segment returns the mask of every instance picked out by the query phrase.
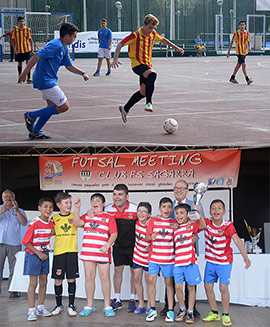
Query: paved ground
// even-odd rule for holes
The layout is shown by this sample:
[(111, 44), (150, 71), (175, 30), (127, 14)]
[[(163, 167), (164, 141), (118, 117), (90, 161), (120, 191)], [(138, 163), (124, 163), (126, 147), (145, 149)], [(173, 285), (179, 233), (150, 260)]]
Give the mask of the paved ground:
[[(59, 72), (59, 84), (69, 99), (71, 108), (68, 112), (52, 118), (46, 126), (45, 131), (51, 133), (52, 140), (30, 141), (23, 120), (23, 111), (44, 107), (45, 102), (41, 100), (41, 93), (26, 84), (17, 84), (16, 64), (7, 62), (0, 63), (0, 146), (74, 146), (87, 145), (91, 146), (112, 145), (166, 145), (189, 146), (270, 146), (269, 74), (270, 56), (252, 56), (247, 58), (247, 66), (250, 77), (254, 79), (254, 83), (247, 87), (241, 71), (237, 77), (241, 84), (233, 85), (228, 80), (236, 61), (235, 57), (228, 58), (223, 57), (188, 58), (154, 58), (153, 63), (158, 75), (154, 97), (154, 113), (143, 112), (144, 104), (143, 100), (132, 109), (127, 124), (121, 122), (118, 106), (125, 103), (129, 96), (138, 89), (138, 78), (130, 69), (129, 58), (122, 59), (122, 66), (109, 77), (104, 76), (106, 69), (104, 64), (101, 77), (92, 77), (96, 67), (96, 59), (79, 59), (74, 63), (92, 76), (87, 83), (81, 77), (70, 73), (63, 68)], [(179, 122), (179, 130), (173, 135), (166, 134), (162, 128), (164, 120), (171, 117)]]

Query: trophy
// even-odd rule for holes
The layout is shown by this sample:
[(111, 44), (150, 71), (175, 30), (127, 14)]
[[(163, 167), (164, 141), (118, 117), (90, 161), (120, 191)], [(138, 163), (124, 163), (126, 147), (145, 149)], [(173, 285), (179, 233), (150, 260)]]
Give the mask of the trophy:
[[(194, 190), (195, 192), (194, 197), (193, 199), (195, 204), (198, 205), (202, 198), (204, 194), (207, 190), (208, 186), (205, 184), (201, 182), (198, 182), (194, 184)], [(200, 216), (197, 210), (193, 210), (189, 212), (188, 215), (191, 220), (196, 220), (200, 219)]]
[(259, 254), (262, 253), (262, 249), (258, 246), (258, 241), (259, 243), (260, 236), (262, 229), (263, 228), (258, 228), (252, 227), (248, 225), (245, 219), (244, 220), (245, 224), (249, 234), (252, 242), (251, 253)]

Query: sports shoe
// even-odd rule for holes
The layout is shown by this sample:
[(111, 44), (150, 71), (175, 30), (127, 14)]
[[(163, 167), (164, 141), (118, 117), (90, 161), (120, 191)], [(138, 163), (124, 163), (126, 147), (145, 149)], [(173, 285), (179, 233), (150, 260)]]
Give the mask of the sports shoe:
[(165, 304), (164, 308), (160, 311), (160, 316), (166, 316), (168, 309), (168, 308)]
[(36, 315), (45, 316), (43, 317), (48, 317), (52, 315), (52, 313), (47, 310), (44, 306), (45, 305), (41, 305), (37, 307), (36, 311)]
[(183, 321), (185, 316), (186, 316), (187, 312), (186, 311), (182, 311), (179, 307), (179, 311), (176, 317), (175, 316), (175, 321), (179, 321), (177, 322)]
[(166, 318), (165, 317), (165, 322), (174, 322), (174, 312), (172, 310), (168, 310), (170, 311), (167, 311)]
[(96, 77), (101, 75), (100, 74), (99, 72), (98, 72), (96, 72), (92, 75)]
[(71, 317), (77, 316), (77, 310), (75, 306), (73, 305), (69, 305), (67, 311), (68, 315)]
[(227, 315), (222, 315), (222, 325), (225, 326), (231, 326), (232, 325), (230, 317)]
[(146, 321), (150, 321), (148, 322), (153, 321), (154, 321), (157, 316), (157, 311), (153, 309), (150, 309), (150, 311), (146, 318)]
[(128, 310), (126, 311), (130, 312), (134, 312), (136, 308), (136, 305), (135, 300), (131, 299), (130, 298), (128, 305)]
[(125, 111), (124, 106), (119, 106), (119, 110), (121, 114), (122, 120), (125, 124), (127, 121), (127, 117), (128, 113)]
[(108, 71), (105, 75), (106, 76), (108, 76), (112, 73)]
[(64, 306), (55, 306), (55, 307), (51, 312), (52, 316), (56, 316), (60, 314), (64, 309)]
[(103, 310), (105, 313), (106, 317), (111, 317), (115, 316), (115, 313), (112, 307), (110, 306), (108, 307), (107, 307)]
[(50, 135), (46, 134), (41, 131), (35, 134), (33, 133), (29, 133), (29, 138), (32, 139), (50, 139), (51, 137)]
[(27, 315), (27, 320), (29, 321), (33, 321), (37, 320), (36, 312), (34, 311), (29, 311)]
[(216, 321), (220, 320), (220, 314), (218, 314), (220, 313), (216, 314), (211, 311), (208, 313), (208, 316), (202, 319), (202, 320), (206, 322), (211, 321)]
[(229, 82), (236, 84), (239, 84), (237, 80), (234, 78), (230, 78)]
[(33, 84), (33, 82), (32, 78), (28, 78), (27, 81), (28, 84)]
[(34, 129), (34, 124), (36, 120), (36, 118), (32, 117), (30, 117), (30, 113), (29, 112), (25, 112), (24, 115), (24, 117), (26, 125), (27, 130), (31, 133), (33, 133)]
[(249, 85), (254, 82), (253, 81), (253, 80), (248, 79), (247, 82), (248, 86)]
[(23, 84), (23, 82), (22, 81), (18, 79), (17, 83), (19, 84)]
[(185, 323), (189, 324), (193, 324), (194, 322), (194, 314), (189, 313), (188, 312), (185, 320)]
[(195, 318), (199, 318), (201, 316), (200, 312), (195, 308), (197, 307), (194, 307), (194, 316)]
[(145, 111), (152, 112), (154, 111), (151, 103), (149, 101), (145, 106)]
[(122, 302), (121, 300), (119, 301), (117, 301), (115, 297), (113, 301), (112, 301), (110, 305), (114, 311), (117, 310), (122, 309), (123, 305), (122, 306)]

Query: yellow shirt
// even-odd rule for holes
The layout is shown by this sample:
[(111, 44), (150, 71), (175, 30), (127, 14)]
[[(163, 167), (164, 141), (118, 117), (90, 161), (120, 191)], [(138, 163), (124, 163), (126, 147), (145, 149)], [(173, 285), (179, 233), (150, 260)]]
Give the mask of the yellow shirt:
[(54, 224), (55, 237), (54, 250), (54, 255), (58, 255), (69, 252), (78, 252), (77, 239), (77, 227), (74, 226), (72, 222), (73, 220), (73, 213), (71, 213), (67, 216), (64, 216), (59, 213), (59, 214), (55, 215), (52, 217)]
[(149, 65), (147, 66), (152, 67), (152, 49), (155, 42), (158, 42), (164, 38), (155, 30), (146, 37), (142, 32), (140, 27), (138, 30), (132, 33), (122, 40), (121, 42), (123, 46), (128, 45), (130, 46), (128, 51), (131, 62), (132, 68), (142, 64)]
[(12, 35), (12, 39), (16, 40), (15, 41), (15, 46), (19, 54), (22, 53), (26, 53), (31, 51), (29, 41), (31, 38), (31, 33), (30, 28), (29, 28), (25, 26), (21, 29), (17, 25), (13, 30)]
[(247, 46), (247, 42), (250, 42), (250, 36), (248, 31), (246, 30), (243, 31), (245, 32), (241, 32), (240, 30), (238, 30), (234, 33), (232, 41), (235, 41), (236, 49), (236, 54), (239, 55), (247, 55), (248, 51)]

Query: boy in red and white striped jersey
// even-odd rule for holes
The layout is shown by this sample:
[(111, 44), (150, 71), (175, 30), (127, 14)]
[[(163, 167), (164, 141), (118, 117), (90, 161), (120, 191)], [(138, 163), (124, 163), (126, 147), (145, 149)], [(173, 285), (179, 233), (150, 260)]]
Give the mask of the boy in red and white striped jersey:
[(175, 254), (173, 238), (175, 219), (171, 219), (170, 216), (173, 209), (173, 204), (171, 198), (163, 197), (159, 203), (159, 208), (161, 216), (153, 218), (150, 221), (147, 229), (147, 233), (145, 238), (147, 241), (151, 241), (151, 245), (149, 255), (149, 303), (151, 307), (150, 311), (146, 318), (146, 321), (153, 321), (157, 316), (157, 312), (155, 307), (156, 287), (157, 274), (161, 271), (164, 278), (167, 289), (168, 305), (168, 309), (165, 320), (167, 322), (174, 322), (173, 301), (174, 296), (173, 283), (173, 274)]
[[(188, 216), (188, 212), (191, 212), (191, 207), (187, 204), (180, 204), (175, 207), (176, 220), (180, 226), (174, 230), (175, 258), (174, 276), (176, 293), (179, 304), (179, 312), (174, 321), (183, 321), (186, 315), (185, 323), (194, 323), (194, 307), (196, 295), (195, 285), (198, 285), (201, 281), (201, 277), (197, 262), (197, 258), (193, 241), (193, 235), (197, 234), (199, 229), (205, 229), (205, 222), (203, 217), (200, 212), (200, 206), (195, 204), (193, 208), (200, 213), (200, 219), (196, 221), (191, 221)], [(185, 306), (183, 288), (183, 284), (184, 280), (187, 284), (189, 297), (188, 298), (188, 311)]]
[(135, 230), (135, 242), (133, 258), (133, 264), (135, 284), (136, 292), (138, 297), (139, 303), (138, 307), (135, 309), (134, 314), (141, 314), (146, 311), (147, 316), (150, 310), (149, 303), (148, 301), (147, 306), (147, 310), (145, 309), (144, 304), (144, 294), (143, 287), (142, 283), (143, 271), (146, 271), (144, 275), (146, 284), (147, 299), (149, 298), (148, 293), (149, 276), (148, 275), (148, 258), (151, 241), (146, 241), (145, 237), (146, 235), (148, 224), (151, 216), (152, 208), (150, 202), (140, 202), (138, 206), (137, 213), (138, 219), (136, 223)]
[(96, 309), (93, 305), (95, 288), (95, 283), (96, 269), (98, 266), (99, 277), (101, 281), (102, 288), (104, 299), (104, 311), (106, 316), (110, 317), (115, 316), (115, 313), (110, 305), (111, 282), (110, 279), (111, 247), (117, 237), (117, 227), (114, 217), (109, 213), (103, 212), (105, 203), (105, 199), (103, 195), (99, 193), (96, 193), (91, 196), (91, 208), (87, 213), (80, 217), (81, 200), (77, 198), (74, 202), (74, 211), (73, 222), (76, 227), (84, 227), (84, 231), (82, 249), (79, 258), (84, 262), (85, 278), (85, 287), (87, 298), (87, 306), (80, 312), (80, 316), (88, 316)]
[(229, 316), (229, 291), (228, 286), (230, 283), (230, 277), (232, 266), (233, 256), (233, 252), (230, 244), (232, 239), (238, 248), (244, 260), (246, 270), (251, 266), (251, 262), (248, 257), (243, 243), (237, 234), (234, 226), (232, 222), (227, 220), (223, 220), (223, 217), (226, 212), (224, 202), (219, 199), (211, 201), (210, 208), (210, 215), (213, 219), (205, 219), (206, 224), (205, 233), (205, 258), (207, 262), (206, 264), (204, 282), (206, 293), (211, 310), (207, 317), (203, 318), (203, 321), (209, 321), (220, 320), (220, 315), (218, 312), (213, 287), (219, 278), (223, 312), (222, 317), (222, 322), (223, 326), (231, 326), (231, 320)]
[[(32, 220), (23, 238), (22, 243), (25, 247), (24, 274), (25, 275), (29, 275), (28, 297), (29, 309), (27, 317), (28, 320), (37, 320), (36, 315), (47, 316), (51, 316), (51, 314), (44, 306), (44, 300), (46, 292), (47, 280), (47, 276), (49, 272), (49, 249), (50, 239), (53, 233), (54, 226), (53, 222), (50, 218), (53, 212), (53, 199), (43, 197), (39, 200), (38, 209), (40, 211), (41, 215)], [(37, 286), (37, 282), (39, 282), (39, 293), (37, 310), (35, 307), (35, 291)]]

